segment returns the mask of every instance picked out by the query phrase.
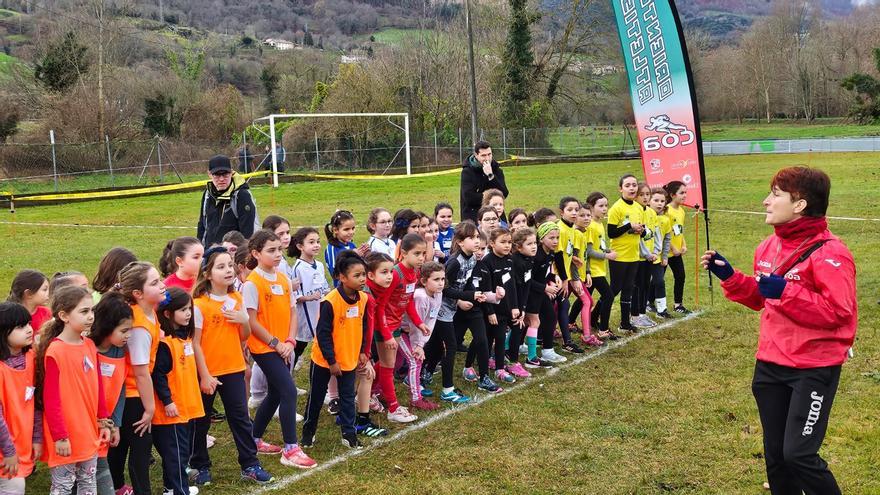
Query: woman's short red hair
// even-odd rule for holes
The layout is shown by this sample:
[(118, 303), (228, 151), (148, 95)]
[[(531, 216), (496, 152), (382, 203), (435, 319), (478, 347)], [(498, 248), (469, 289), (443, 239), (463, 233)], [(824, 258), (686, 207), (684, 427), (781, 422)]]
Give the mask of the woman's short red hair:
[(793, 201), (804, 199), (807, 203), (803, 216), (822, 217), (826, 215), (830, 192), (830, 177), (821, 170), (801, 166), (784, 168), (778, 171), (771, 180), (771, 188), (776, 187), (791, 194)]

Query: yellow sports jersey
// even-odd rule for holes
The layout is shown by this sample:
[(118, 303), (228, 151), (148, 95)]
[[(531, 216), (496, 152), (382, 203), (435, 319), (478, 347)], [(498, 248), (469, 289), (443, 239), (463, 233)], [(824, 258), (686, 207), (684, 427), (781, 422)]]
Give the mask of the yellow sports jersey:
[(662, 248), (663, 250), (662, 243), (666, 236), (671, 233), (672, 228), (670, 218), (665, 214), (656, 214), (657, 224), (655, 230), (655, 242), (661, 243), (660, 254), (654, 262), (655, 265), (661, 263), (663, 257)]
[(571, 261), (575, 247), (576, 236), (575, 235), (577, 231), (560, 219), (557, 223), (560, 232), (558, 245), (556, 251), (562, 253), (564, 270), (565, 270), (565, 279), (569, 280), (572, 279), (571, 268)]
[[(644, 209), (644, 213), (646, 232), (645, 237), (643, 237), (645, 245), (649, 253), (653, 253), (655, 246), (655, 242), (656, 234), (655, 229), (658, 222), (658, 218), (656, 212), (651, 208), (648, 207)], [(661, 238), (660, 242), (662, 242)]]
[(672, 249), (673, 248), (680, 251), (685, 244), (684, 235), (685, 207), (675, 207), (671, 206), (668, 206), (666, 215), (668, 216), (671, 222), (672, 235), (671, 242)]
[(586, 278), (588, 263), (586, 252), (586, 248), (588, 240), (588, 232), (583, 232), (574, 228), (575, 240), (574, 247), (577, 251), (578, 257), (585, 262), (578, 268), (578, 273), (581, 281), (584, 281)]
[[(607, 250), (606, 231), (603, 223), (593, 220), (590, 224), (585, 236), (588, 243), (592, 244), (592, 249), (596, 251), (601, 251), (603, 252)], [(603, 277), (607, 275), (606, 264), (606, 259), (589, 258), (590, 268), (591, 277)]]
[[(621, 198), (616, 201), (609, 211), (608, 216), (608, 224), (620, 227), (625, 227), (631, 224), (644, 224), (644, 211), (642, 206), (636, 202), (628, 203)], [(617, 252), (617, 261), (624, 262), (638, 262), (640, 258), (639, 245), (640, 235), (633, 233), (625, 233), (616, 238), (612, 238), (610, 244), (611, 249)]]

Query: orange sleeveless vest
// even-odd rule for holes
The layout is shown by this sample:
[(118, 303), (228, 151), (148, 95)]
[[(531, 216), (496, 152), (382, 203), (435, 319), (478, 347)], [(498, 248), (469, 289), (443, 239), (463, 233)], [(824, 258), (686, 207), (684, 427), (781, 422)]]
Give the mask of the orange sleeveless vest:
[[(105, 356), (99, 353), (97, 355), (100, 378), (102, 382), (106, 408), (111, 417), (119, 399), (120, 393), (125, 385), (125, 381), (127, 376), (127, 360), (125, 356), (116, 358)], [(106, 457), (109, 449), (109, 444), (103, 443), (99, 446), (98, 458)]]
[[(358, 292), (359, 300), (354, 304), (349, 304), (344, 299), (337, 288), (325, 296), (323, 300), (332, 304), (334, 320), (332, 325), (334, 356), (342, 371), (350, 371), (356, 369), (363, 340), (363, 320), (366, 316), (365, 312), (368, 296), (363, 292)], [(325, 368), (330, 368), (322, 353), (317, 341), (312, 344), (311, 358), (314, 363)]]
[[(239, 336), (240, 325), (228, 322), (221, 311), (225, 302), (213, 300), (207, 293), (194, 300), (194, 304), (202, 314), (203, 321), (200, 345), (202, 350), (207, 367), (213, 377), (244, 371), (246, 367)], [(235, 310), (242, 310), (242, 296), (237, 292), (231, 292), (226, 295), (235, 301)]]
[[(151, 343), (149, 367), (149, 371), (152, 372), (155, 362), (156, 353), (161, 335), (158, 317), (154, 311), (152, 315), (155, 321), (150, 321), (147, 316), (139, 305), (131, 305), (133, 315), (132, 328), (145, 328), (149, 333), (151, 337)], [(127, 363), (127, 376), (125, 382), (127, 398), (135, 397), (139, 397), (139, 393), (137, 389), (133, 368), (129, 359)]]
[[(276, 281), (270, 281), (263, 277), (254, 270), (249, 275), (247, 279), (256, 286), (259, 297), (259, 302), (257, 310), (257, 320), (267, 331), (282, 342), (288, 339), (290, 335), (291, 312), (292, 308), (291, 302), (290, 283), (288, 278), (283, 273), (276, 271)], [(263, 354), (275, 351), (259, 339), (252, 333), (248, 340), (248, 347), (252, 354)]]
[(94, 343), (89, 339), (84, 339), (82, 345), (69, 344), (59, 340), (55, 340), (49, 344), (46, 354), (47, 358), (51, 357), (58, 365), (62, 413), (68, 433), (71, 447), (71, 455), (66, 457), (58, 456), (55, 451), (53, 436), (44, 417), (44, 459), (50, 468), (62, 465), (81, 462), (96, 456), (99, 445), (99, 431), (97, 423), (99, 376), (97, 353)]
[[(27, 477), (33, 470), (34, 465), (32, 439), (34, 426), (35, 352), (31, 350), (25, 354), (25, 368), (21, 370), (14, 369), (0, 362), (0, 401), (3, 405), (4, 418), (14, 443), (19, 462), (18, 472), (15, 477)], [(0, 460), (4, 459), (1, 451), (0, 453)]]
[(186, 423), (192, 419), (203, 417), (204, 413), (194, 353), (191, 340), (183, 340), (178, 338), (166, 337), (161, 340), (168, 345), (173, 363), (172, 369), (167, 376), (169, 388), (171, 392), (172, 400), (177, 407), (179, 415), (175, 417), (167, 417), (162, 403), (156, 395), (156, 408), (152, 423), (159, 425), (177, 424)]

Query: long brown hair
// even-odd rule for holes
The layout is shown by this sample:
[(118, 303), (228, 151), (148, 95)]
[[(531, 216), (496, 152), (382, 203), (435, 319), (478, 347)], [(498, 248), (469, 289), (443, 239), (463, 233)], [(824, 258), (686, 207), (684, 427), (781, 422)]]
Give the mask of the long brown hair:
[(36, 380), (37, 386), (37, 400), (36, 404), (39, 409), (43, 409), (42, 398), (42, 389), (45, 377), (45, 354), (51, 342), (61, 334), (66, 324), (59, 317), (60, 312), (72, 313), (84, 298), (92, 296), (88, 290), (79, 286), (67, 286), (59, 289), (52, 299), (51, 309), (53, 318), (47, 321), (40, 329), (40, 342), (37, 348), (36, 360), (37, 366)]
[(121, 247), (114, 247), (106, 253), (99, 263), (98, 269), (92, 281), (92, 288), (101, 295), (111, 290), (118, 281), (119, 273), (125, 266), (134, 261), (137, 261), (137, 257), (128, 249)]
[[(226, 255), (230, 257), (230, 261), (233, 265), (233, 270), (235, 270), (234, 265), (234, 260), (232, 256), (225, 248), (219, 247), (212, 247), (207, 251), (207, 255), (202, 261), (195, 285), (192, 290), (192, 298), (195, 299), (211, 291), (212, 284), (209, 278), (218, 257), (222, 255)], [(234, 292), (234, 288), (231, 283), (227, 288), (227, 293)]]

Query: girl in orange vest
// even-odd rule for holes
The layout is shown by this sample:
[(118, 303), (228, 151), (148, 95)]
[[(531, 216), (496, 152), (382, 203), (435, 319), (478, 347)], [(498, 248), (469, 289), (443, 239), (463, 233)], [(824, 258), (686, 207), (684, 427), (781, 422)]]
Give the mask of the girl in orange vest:
[(31, 316), (28, 310), (18, 303), (6, 302), (0, 304), (0, 493), (7, 495), (23, 495), (25, 491), (25, 479), (33, 470), (35, 459), (40, 458), (42, 447), (42, 413), (34, 408), (35, 366), (34, 353), (32, 349), (34, 332), (30, 326)]
[(54, 319), (44, 326), (37, 356), (38, 370), (38, 400), (42, 400), (44, 433), (48, 446), (42, 454), (50, 469), (51, 479), (50, 494), (71, 494), (75, 484), (79, 493), (96, 493), (96, 469), (98, 449), (101, 442), (109, 442), (112, 435), (112, 423), (109, 419), (99, 373), (96, 347), (90, 339), (83, 339), (82, 334), (90, 328), (94, 320), (93, 301), (89, 291), (81, 287), (71, 286), (60, 289), (53, 297), (52, 312)]
[[(153, 384), (150, 374), (154, 368), (156, 355), (161, 335), (155, 307), (166, 297), (165, 286), (157, 270), (150, 263), (134, 261), (128, 264), (120, 271), (113, 291), (121, 293), (132, 310), (132, 326), (126, 346), (127, 375), (125, 381), (126, 398), (123, 412), (119, 444), (108, 451), (108, 462), (116, 491), (125, 488), (137, 495), (151, 495), (149, 472), (152, 444), (151, 426), (155, 407)], [(131, 487), (126, 486), (124, 474), (127, 460)]]
[(341, 427), (343, 445), (352, 448), (363, 448), (356, 434), (355, 381), (357, 370), (367, 366), (367, 347), (371, 344), (366, 338), (368, 331), (368, 320), (366, 316), (367, 296), (362, 290), (366, 281), (366, 264), (358, 254), (351, 250), (340, 253), (337, 257), (333, 275), (340, 284), (322, 299), (316, 331), (317, 345), (312, 345), (310, 378), (311, 390), (308, 398), (307, 413), (303, 427), (302, 444), (307, 447), (312, 447), (320, 413), (331, 376), (337, 379), (339, 394), (339, 411), (336, 421)]
[(89, 336), (96, 346), (98, 353), (98, 367), (103, 387), (107, 411), (111, 413), (113, 425), (110, 443), (102, 443), (99, 448), (96, 477), (99, 495), (114, 494), (115, 492), (107, 458), (109, 447), (118, 445), (120, 436), (119, 429), (122, 423), (123, 412), (125, 405), (125, 379), (127, 375), (127, 367), (125, 349), (132, 323), (133, 312), (131, 308), (122, 295), (116, 292), (110, 292), (98, 302), (94, 309), (94, 319)]
[(159, 320), (164, 336), (160, 341), (152, 374), (156, 396), (164, 407), (158, 407), (153, 418), (153, 442), (162, 459), (164, 494), (189, 495), (199, 493), (197, 488), (190, 489), (186, 470), (191, 450), (191, 421), (205, 416), (199, 386), (195, 355), (192, 342), (194, 327), (192, 319), (192, 299), (189, 293), (178, 287), (168, 288), (168, 296), (159, 306)]
[[(211, 410), (218, 393), (223, 403), (225, 415), (237, 449), (242, 478), (261, 483), (268, 483), (274, 478), (262, 468), (257, 458), (257, 449), (252, 434), (253, 426), (248, 413), (245, 379), (246, 363), (240, 346), (250, 337), (250, 326), (241, 296), (233, 287), (235, 268), (232, 257), (225, 247), (215, 246), (206, 251), (193, 293), (194, 301), (193, 317), (194, 323), (193, 345), (198, 372), (203, 406), (206, 411)], [(204, 484), (211, 481), (211, 463), (206, 440), (211, 424), (210, 418), (206, 416), (193, 421), (193, 436), (192, 455), (189, 462), (191, 468), (198, 471), (195, 484)]]
[[(317, 465), (298, 445), (296, 431), (296, 390), (290, 370), (298, 327), (296, 317), (295, 300), (292, 296), (292, 287), (288, 277), (277, 269), (283, 257), (281, 241), (272, 231), (260, 230), (251, 237), (248, 247), (249, 254), (248, 267), (252, 270), (242, 288), (244, 306), (248, 312), (251, 334), (248, 340), (248, 347), (255, 362), (265, 375), (268, 387), (267, 395), (256, 410), (252, 433), (259, 453), (281, 454), (281, 464), (302, 468), (311, 468)], [(280, 448), (264, 441), (262, 437), (277, 408), (285, 447)]]

